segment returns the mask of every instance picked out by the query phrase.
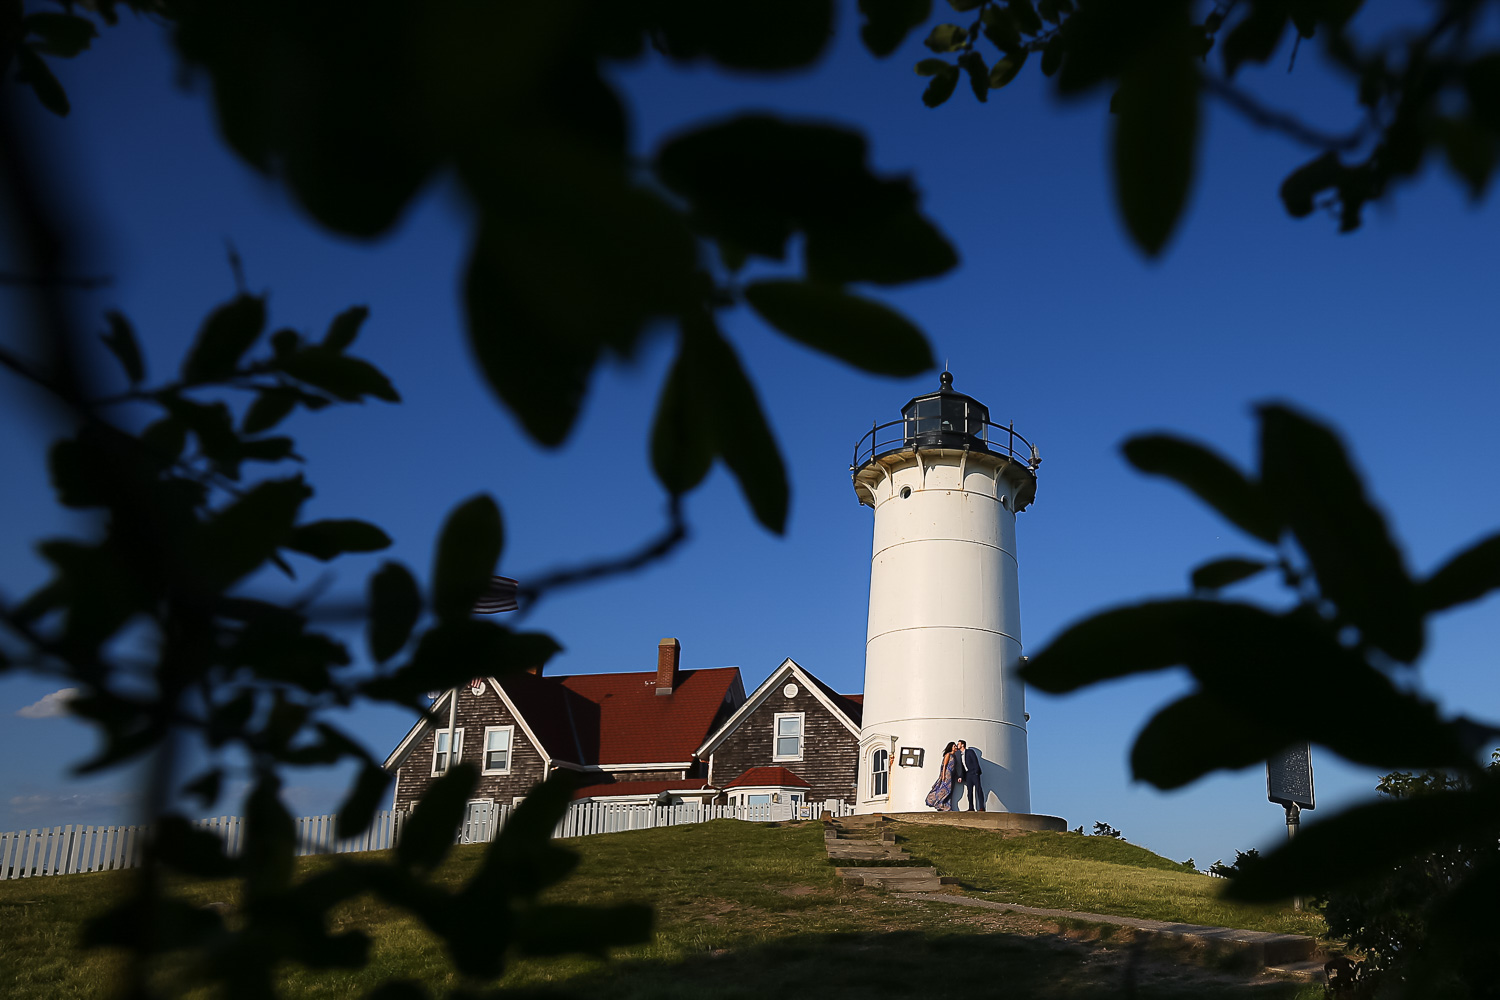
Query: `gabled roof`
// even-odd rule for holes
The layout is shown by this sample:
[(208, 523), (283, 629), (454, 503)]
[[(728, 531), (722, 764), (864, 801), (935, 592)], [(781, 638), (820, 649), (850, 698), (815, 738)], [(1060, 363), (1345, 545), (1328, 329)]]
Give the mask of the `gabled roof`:
[(740, 787), (794, 787), (811, 788), (811, 784), (784, 766), (759, 766), (751, 768), (724, 786), (725, 789)]
[(720, 745), (757, 709), (769, 698), (772, 692), (789, 679), (794, 679), (805, 685), (824, 706), (856, 736), (860, 734), (860, 723), (862, 715), (862, 696), (844, 696), (838, 694), (788, 657), (747, 699), (726, 722), (696, 749), (696, 756), (703, 760)]
[(554, 759), (600, 765), (688, 763), (696, 747), (709, 735), (724, 703), (740, 682), (738, 667), (679, 670), (672, 695), (656, 695), (657, 672), (621, 673), (549, 677), (526, 674), (509, 675), (497, 681)]
[(680, 779), (642, 780), (590, 785), (576, 789), (572, 795), (572, 799), (638, 795), (657, 795), (664, 791), (692, 792), (717, 791), (704, 780), (700, 779)]

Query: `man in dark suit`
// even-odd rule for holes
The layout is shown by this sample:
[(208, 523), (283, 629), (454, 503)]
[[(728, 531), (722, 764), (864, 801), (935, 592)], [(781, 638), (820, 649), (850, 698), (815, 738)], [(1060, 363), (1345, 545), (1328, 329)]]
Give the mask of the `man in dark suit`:
[(967, 790), (969, 811), (985, 811), (985, 795), (982, 788), (981, 776), (982, 772), (978, 752), (968, 747), (965, 741), (959, 740), (957, 745), (963, 770), (961, 780)]

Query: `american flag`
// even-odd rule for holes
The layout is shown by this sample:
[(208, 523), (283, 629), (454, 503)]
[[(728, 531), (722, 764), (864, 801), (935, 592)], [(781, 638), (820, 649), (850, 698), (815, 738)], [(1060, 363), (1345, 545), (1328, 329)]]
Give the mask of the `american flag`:
[(480, 614), (492, 614), (517, 610), (518, 581), (501, 576), (493, 576), (486, 589), (474, 606), (473, 611)]

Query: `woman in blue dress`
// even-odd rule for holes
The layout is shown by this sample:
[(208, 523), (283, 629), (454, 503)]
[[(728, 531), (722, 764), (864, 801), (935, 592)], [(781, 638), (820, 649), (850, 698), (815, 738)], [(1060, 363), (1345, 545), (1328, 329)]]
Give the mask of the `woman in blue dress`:
[(956, 743), (949, 742), (943, 752), (939, 776), (926, 797), (926, 805), (940, 811), (951, 811), (953, 807), (952, 801), (954, 785), (959, 764), (955, 750)]

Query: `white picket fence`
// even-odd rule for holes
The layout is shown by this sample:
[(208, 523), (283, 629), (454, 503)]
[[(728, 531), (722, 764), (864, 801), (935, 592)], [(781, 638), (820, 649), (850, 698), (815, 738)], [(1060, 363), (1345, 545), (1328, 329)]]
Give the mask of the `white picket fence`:
[[(64, 826), (0, 833), (0, 880), (125, 869), (140, 866), (149, 830), (146, 826)], [(621, 803), (574, 803), (554, 830), (554, 837), (570, 837), (705, 822), (717, 819), (768, 822), (818, 818), (825, 809), (839, 816), (851, 814), (853, 808), (836, 799), (823, 803), (777, 803), (757, 805), (721, 806), (692, 803), (668, 807)], [(408, 813), (401, 811), (380, 811), (364, 834), (350, 838), (337, 838), (334, 815), (300, 817), (296, 821), (296, 853), (300, 856), (385, 850), (395, 847)], [(472, 802), (456, 836), (456, 843), (484, 843), (493, 840), (513, 812), (514, 806)], [(241, 817), (223, 816), (195, 821), (192, 825), (221, 835), (228, 855), (237, 856), (243, 848), (244, 821)]]

